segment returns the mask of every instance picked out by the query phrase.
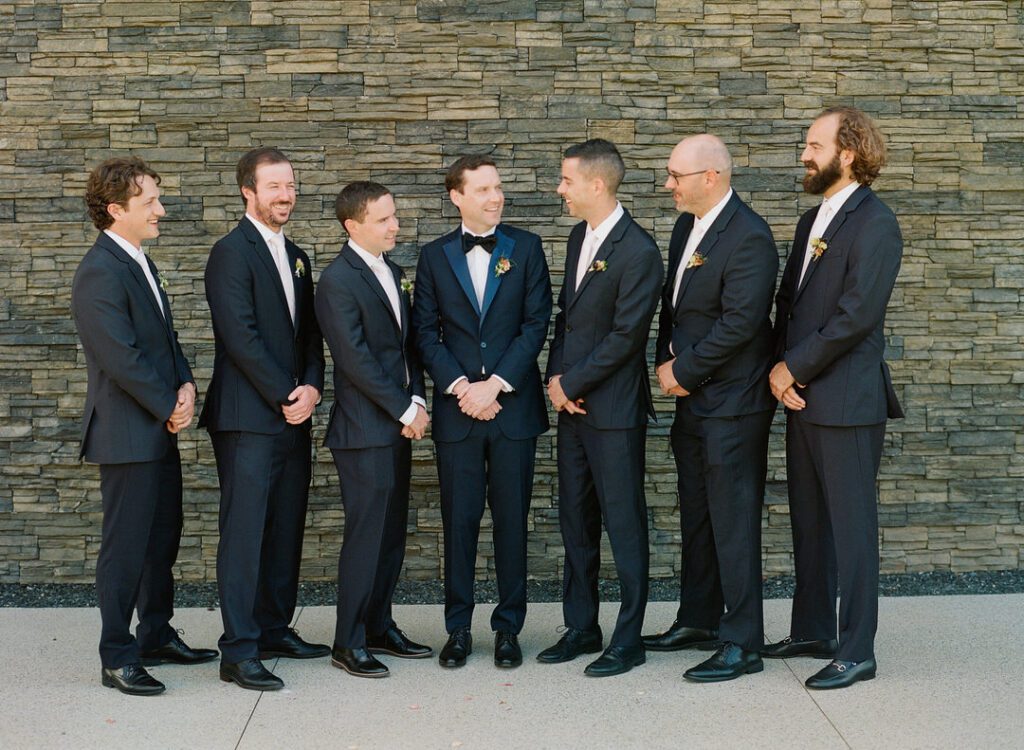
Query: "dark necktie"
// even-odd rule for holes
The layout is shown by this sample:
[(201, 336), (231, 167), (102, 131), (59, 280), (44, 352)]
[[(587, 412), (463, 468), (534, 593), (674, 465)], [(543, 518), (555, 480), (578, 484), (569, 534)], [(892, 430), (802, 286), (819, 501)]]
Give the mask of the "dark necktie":
[(464, 253), (468, 253), (476, 246), (480, 246), (486, 253), (491, 254), (497, 243), (496, 235), (493, 234), (485, 237), (480, 237), (467, 233), (462, 234), (463, 246)]

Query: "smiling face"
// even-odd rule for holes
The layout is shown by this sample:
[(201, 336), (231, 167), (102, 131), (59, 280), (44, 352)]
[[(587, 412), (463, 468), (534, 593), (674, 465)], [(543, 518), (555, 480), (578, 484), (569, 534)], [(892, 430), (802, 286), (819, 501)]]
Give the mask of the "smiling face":
[(167, 213), (159, 200), (160, 191), (156, 182), (149, 174), (136, 178), (136, 184), (140, 190), (139, 194), (130, 196), (125, 207), (115, 203), (108, 204), (107, 210), (113, 221), (109, 229), (136, 247), (141, 247), (143, 241), (159, 237), (158, 221)]
[(260, 164), (255, 171), (255, 190), (247, 187), (241, 188), (246, 201), (246, 211), (276, 233), (289, 219), (296, 201), (296, 188), (293, 170), (291, 164), (286, 162)]
[(853, 179), (849, 174), (849, 167), (852, 162), (852, 153), (838, 150), (837, 137), (839, 126), (839, 116), (829, 115), (815, 121), (808, 130), (805, 146), (800, 158), (806, 170), (803, 180), (803, 187), (806, 192), (816, 195), (824, 194), (829, 196)]
[(573, 157), (562, 160), (561, 179), (557, 189), (558, 195), (562, 197), (571, 216), (585, 219), (594, 200), (597, 189), (594, 184), (595, 178), (589, 177), (582, 172), (579, 158)]
[(450, 198), (459, 210), (463, 221), (467, 228), (475, 234), (482, 234), (492, 229), (501, 221), (504, 203), (504, 196), (499, 173), (494, 166), (484, 165), (474, 170), (462, 172), (462, 188), (450, 190)]
[(703, 216), (708, 192), (708, 181), (714, 173), (709, 169), (700, 172), (702, 165), (697, 164), (692, 148), (684, 141), (673, 149), (666, 168), (668, 175), (664, 187), (670, 190), (677, 210), (681, 212), (690, 212), (697, 216)]
[(345, 221), (344, 226), (352, 240), (362, 248), (377, 256), (394, 248), (399, 227), (395, 203), (392, 194), (387, 194), (367, 203), (365, 214), (361, 222), (350, 218)]

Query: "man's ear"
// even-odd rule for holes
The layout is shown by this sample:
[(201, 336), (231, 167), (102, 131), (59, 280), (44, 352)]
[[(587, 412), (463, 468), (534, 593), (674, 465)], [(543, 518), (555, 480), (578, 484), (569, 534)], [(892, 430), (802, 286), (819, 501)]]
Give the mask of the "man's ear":
[(449, 196), (451, 201), (456, 207), (461, 208), (461, 201), (463, 196), (462, 192), (456, 189), (451, 189), (449, 192)]

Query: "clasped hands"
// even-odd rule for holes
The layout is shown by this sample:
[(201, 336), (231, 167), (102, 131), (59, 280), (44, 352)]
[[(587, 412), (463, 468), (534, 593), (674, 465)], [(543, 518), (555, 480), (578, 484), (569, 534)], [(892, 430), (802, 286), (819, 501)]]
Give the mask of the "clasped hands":
[(419, 440), (423, 438), (430, 420), (426, 410), (422, 405), (418, 404), (416, 414), (412, 422), (408, 425), (403, 425), (401, 432), (402, 437)]
[(547, 387), (549, 398), (556, 412), (565, 411), (570, 414), (586, 414), (587, 412), (583, 407), (584, 399), (580, 398), (575, 400), (570, 400), (564, 392), (560, 382), (561, 374), (552, 376), (548, 383)]
[(796, 393), (796, 388), (806, 387), (796, 382), (785, 361), (778, 361), (769, 374), (769, 382), (772, 394), (778, 400), (786, 407), (794, 411), (805, 409), (806, 401)]
[(298, 385), (288, 396), (288, 403), (282, 405), (282, 412), (288, 424), (297, 425), (304, 423), (312, 414), (320, 397), (319, 391), (311, 385)]
[(193, 382), (183, 384), (178, 390), (176, 406), (165, 424), (166, 429), (172, 434), (177, 434), (190, 425), (194, 415), (196, 388)]
[(461, 411), (472, 418), (485, 421), (493, 420), (502, 407), (497, 400), (498, 395), (502, 392), (502, 383), (492, 375), (488, 380), (471, 383), (466, 379), (459, 380), (452, 389), (452, 394), (458, 398)]
[(674, 358), (663, 363), (656, 368), (656, 371), (662, 393), (679, 397), (685, 397), (691, 394), (679, 384), (672, 369), (675, 360)]

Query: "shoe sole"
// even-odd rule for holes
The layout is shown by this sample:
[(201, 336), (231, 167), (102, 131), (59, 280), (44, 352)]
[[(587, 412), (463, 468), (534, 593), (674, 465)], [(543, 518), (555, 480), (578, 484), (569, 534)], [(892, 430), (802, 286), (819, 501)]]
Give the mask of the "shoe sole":
[(629, 666), (617, 671), (611, 672), (594, 673), (584, 670), (584, 674), (589, 677), (597, 677), (595, 678), (616, 676), (627, 673), (635, 667), (640, 666), (646, 663), (646, 657), (642, 657)]
[(303, 660), (307, 659), (322, 658), (330, 655), (330, 649), (326, 652), (306, 655), (298, 655), (289, 652), (267, 651), (260, 651), (258, 655), (261, 660), (266, 660), (280, 658)]
[(235, 684), (241, 688), (244, 689), (263, 692), (268, 691), (275, 691), (283, 688), (284, 684), (269, 686), (258, 686), (245, 684), (234, 677), (221, 674), (219, 676), (221, 681)]
[(807, 653), (789, 654), (784, 656), (768, 654), (763, 652), (760, 654), (762, 658), (777, 659), (804, 658), (812, 658), (822, 660), (833, 660), (835, 657), (835, 652), (830, 654), (814, 653)]
[(511, 669), (516, 668), (522, 665), (522, 659), (512, 662), (508, 662), (502, 661), (500, 662), (496, 660), (494, 663), (497, 668), (504, 669)]
[(805, 686), (809, 689), (818, 690), (839, 689), (852, 686), (858, 682), (871, 680), (876, 677), (876, 673), (870, 673), (863, 676), (859, 676), (850, 682), (844, 684), (822, 685), (808, 685), (805, 681)]
[(332, 666), (340, 669), (353, 676), (367, 678), (383, 678), (389, 676), (390, 672), (386, 670), (379, 673), (364, 673), (352, 671), (352, 670), (342, 663), (332, 658), (331, 661)]
[(186, 666), (206, 663), (214, 660), (218, 658), (219, 654), (214, 655), (196, 660), (188, 661), (184, 661), (154, 657), (147, 657), (143, 656), (140, 660), (142, 665), (146, 667), (153, 666), (168, 665), (173, 664)]
[(462, 667), (466, 665), (466, 659), (463, 659), (455, 661), (447, 660), (449, 661), (439, 660), (439, 664), (442, 668), (451, 669)]
[(104, 687), (115, 689), (123, 694), (135, 696), (146, 697), (162, 694), (166, 689), (165, 685), (157, 689), (143, 690), (135, 690), (118, 686), (115, 682), (104, 675), (101, 679), (101, 683)]
[(741, 672), (725, 677), (710, 677), (694, 676), (684, 673), (684, 678), (692, 682), (701, 683), (710, 683), (731, 681), (745, 675), (758, 673), (762, 672), (764, 668), (763, 663), (754, 665), (750, 665)]
[(599, 645), (592, 648), (588, 648), (580, 651), (573, 655), (567, 658), (560, 658), (554, 659), (548, 658), (544, 658), (542, 654), (538, 654), (536, 660), (541, 663), (552, 664), (567, 663), (574, 660), (580, 656), (603, 652), (603, 646)]
[(432, 649), (420, 654), (416, 654), (402, 653), (383, 648), (368, 647), (368, 651), (373, 654), (380, 654), (387, 655), (399, 658), (410, 659), (422, 659), (431, 657), (434, 653)]
[(711, 651), (716, 650), (722, 646), (721, 641), (715, 640), (713, 641), (700, 641), (678, 646), (673, 646), (669, 647), (644, 644), (645, 650), (659, 652), (673, 652), (693, 649), (691, 650)]

